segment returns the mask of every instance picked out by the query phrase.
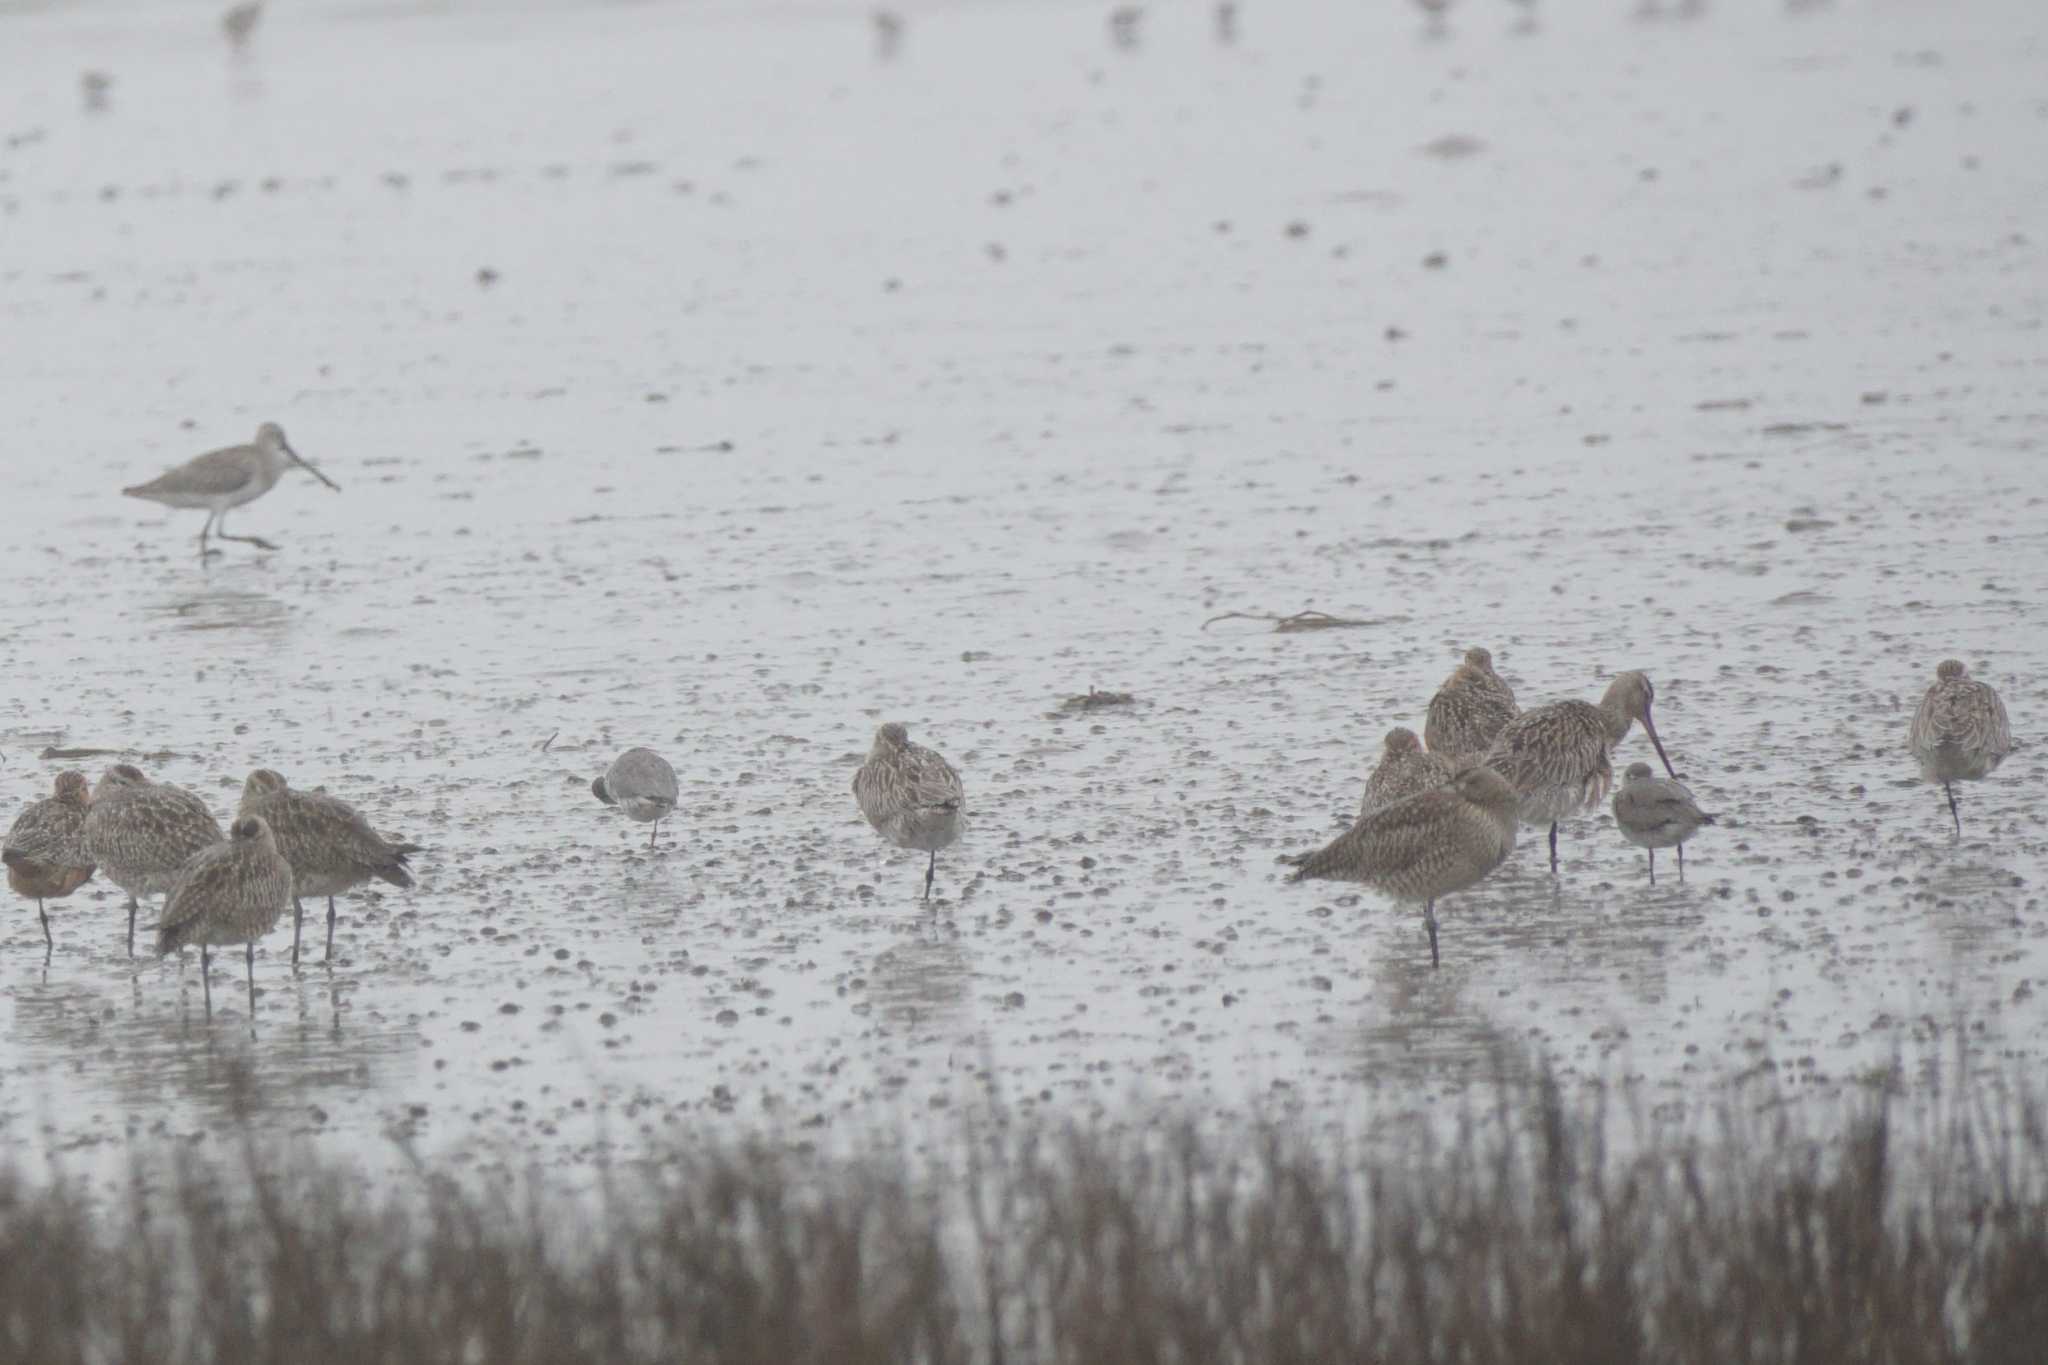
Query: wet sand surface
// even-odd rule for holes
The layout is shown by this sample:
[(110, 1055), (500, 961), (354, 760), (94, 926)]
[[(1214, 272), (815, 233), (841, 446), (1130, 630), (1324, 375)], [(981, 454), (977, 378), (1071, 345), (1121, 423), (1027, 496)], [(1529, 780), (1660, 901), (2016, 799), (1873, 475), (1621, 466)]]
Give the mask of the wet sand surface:
[[(86, 1170), (150, 1135), (225, 1142), (232, 1113), (383, 1161), (394, 1137), (478, 1166), (576, 1165), (705, 1122), (827, 1145), (880, 1120), (940, 1133), (982, 1106), (1138, 1124), (1160, 1104), (1219, 1114), (1282, 1110), (1335, 1132), (1469, 1103), (1507, 1048), (1539, 1047), (1567, 1077), (1634, 1082), (1675, 1112), (1763, 1069), (1831, 1097), (1903, 1059), (2024, 1070), (2048, 1062), (2045, 545), (2043, 16), (2016, 0), (1967, 7), (1721, 5), (1700, 20), (1561, 15), (1531, 35), (1476, 9), (1430, 40), (1402, 6), (1247, 5), (1235, 44), (1217, 43), (1204, 8), (1156, 9), (1127, 50), (1088, 6), (913, 9), (901, 54), (877, 61), (864, 7), (315, 7), (273, 15), (237, 61), (202, 6), (0, 10), (0, 316), (10, 371), (0, 741), (10, 810), (48, 791), (51, 747), (112, 749), (228, 813), (255, 765), (353, 800), (385, 831), (424, 843), (417, 889), (344, 899), (334, 960), (290, 970), (288, 925), (261, 946), (253, 1041), (235, 953), (222, 953), (209, 1027), (196, 964), (127, 960), (121, 895), (102, 881), (50, 909), (57, 950), (46, 965), (31, 903), (13, 901), (0, 938), (0, 1132)], [(1467, 644), (1486, 643), (1524, 703), (1597, 695), (1615, 670), (1648, 671), (1672, 761), (1719, 823), (1652, 886), (1605, 811), (1567, 826), (1552, 879), (1535, 830), (1493, 879), (1442, 904), (1444, 966), (1432, 973), (1418, 917), (1337, 885), (1287, 886), (1275, 858), (1340, 830), (1389, 725), (1411, 725)], [(924, 855), (885, 849), (854, 811), (850, 779), (880, 720), (901, 720), (963, 772), (972, 824), (920, 904)], [(273, 419), (343, 490), (295, 474), (227, 525), (281, 544), (198, 563), (199, 512), (168, 512), (117, 492)], [(1912, 706), (1949, 655), (2001, 690), (2022, 746), (1991, 780), (1962, 787), (1963, 837), (1903, 749)], [(655, 851), (587, 785), (633, 743), (672, 761), (683, 796)], [(1299, 634), (1214, 615), (1314, 607), (1368, 624)], [(1131, 706), (1061, 712), (1092, 686), (1134, 693)], [(81, 108), (84, 69), (113, 74), (107, 110)]]

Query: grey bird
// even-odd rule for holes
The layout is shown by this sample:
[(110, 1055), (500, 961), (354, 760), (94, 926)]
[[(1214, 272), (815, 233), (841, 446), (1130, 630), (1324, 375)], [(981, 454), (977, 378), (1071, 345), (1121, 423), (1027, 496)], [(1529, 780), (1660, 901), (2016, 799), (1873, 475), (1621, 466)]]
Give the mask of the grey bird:
[(1598, 705), (1576, 700), (1556, 702), (1521, 713), (1501, 729), (1484, 760), (1516, 789), (1521, 801), (1521, 820), (1528, 825), (1548, 825), (1551, 872), (1557, 871), (1557, 822), (1594, 808), (1607, 798), (1614, 782), (1609, 752), (1625, 738), (1634, 723), (1640, 721), (1670, 777), (1676, 777), (1651, 718), (1655, 690), (1645, 673), (1632, 671), (1616, 675)]
[(1439, 754), (1425, 751), (1413, 731), (1405, 727), (1395, 727), (1385, 734), (1381, 760), (1367, 780), (1359, 812), (1362, 817), (1419, 793), (1441, 785), (1453, 778), (1461, 765)]
[(199, 536), (201, 558), (222, 553), (208, 546), (209, 536), (274, 551), (279, 547), (257, 536), (232, 536), (223, 531), (225, 511), (257, 499), (274, 487), (288, 468), (296, 464), (335, 492), (339, 487), (292, 449), (279, 425), (267, 421), (259, 427), (254, 443), (229, 447), (202, 454), (148, 482), (122, 489), (124, 495), (182, 509), (206, 508), (209, 514)]
[(1635, 761), (1625, 771), (1623, 784), (1613, 795), (1612, 812), (1617, 826), (1627, 840), (1648, 852), (1650, 884), (1655, 885), (1654, 854), (1657, 848), (1676, 848), (1680, 882), (1684, 880), (1683, 845), (1700, 827), (1717, 823), (1715, 815), (1702, 812), (1689, 789), (1676, 780), (1656, 777), (1649, 764)]
[(322, 792), (291, 789), (282, 775), (271, 769), (256, 769), (246, 778), (237, 818), (261, 817), (269, 827), (278, 848), (292, 869), (294, 922), (292, 964), (299, 964), (304, 896), (327, 898), (326, 960), (331, 960), (336, 919), (335, 899), (375, 879), (405, 890), (415, 885), (406, 859), (424, 849), (418, 845), (385, 839), (351, 804)]
[(1909, 746), (1924, 781), (1942, 783), (1954, 821), (1956, 837), (1960, 837), (1960, 814), (1952, 784), (1959, 780), (1981, 780), (1993, 772), (2014, 747), (2010, 726), (2003, 703), (1991, 686), (1969, 678), (1965, 664), (1950, 658), (1938, 664), (1936, 681), (1925, 694), (1909, 727)]
[(861, 812), (875, 830), (892, 845), (929, 852), (923, 899), (929, 901), (935, 875), (936, 853), (961, 839), (966, 825), (964, 787), (957, 771), (935, 750), (910, 742), (906, 726), (892, 722), (879, 726), (868, 757), (853, 777), (852, 788)]
[(1518, 795), (1498, 773), (1480, 764), (1462, 768), (1452, 781), (1364, 816), (1326, 847), (1304, 856), (1289, 881), (1317, 879), (1355, 881), (1399, 901), (1422, 904), (1433, 968), (1440, 965), (1434, 900), (1472, 887), (1502, 864), (1515, 847)]
[(1501, 730), (1520, 713), (1512, 688), (1494, 671), (1491, 652), (1477, 645), (1467, 650), (1461, 663), (1433, 695), (1426, 712), (1424, 736), (1429, 752), (1448, 758), (1483, 757)]
[(9, 887), (17, 894), (35, 900), (48, 954), (54, 947), (44, 901), (67, 897), (90, 879), (96, 868), (84, 845), (83, 830), (89, 807), (88, 785), (82, 773), (67, 770), (56, 777), (52, 796), (31, 803), (17, 818), (0, 847), (0, 862), (5, 865)]
[(649, 849), (655, 848), (660, 821), (672, 815), (677, 805), (679, 790), (675, 774), (670, 764), (658, 754), (644, 747), (635, 747), (624, 752), (591, 785), (592, 793), (604, 804), (617, 807), (635, 822), (651, 822)]
[(187, 860), (197, 852), (224, 839), (221, 828), (202, 799), (179, 787), (154, 783), (131, 764), (109, 766), (94, 788), (83, 828), (86, 851), (106, 878), (128, 894), (128, 954), (132, 957), (138, 897), (168, 893)]
[(253, 968), (253, 943), (274, 927), (293, 898), (292, 869), (279, 850), (269, 825), (260, 817), (239, 818), (232, 827), (232, 838), (198, 851), (184, 864), (169, 892), (157, 927), (157, 955), (168, 955), (189, 944), (200, 945), (206, 1010), (210, 1018), (210, 946), (244, 944), (252, 1027), (256, 1008)]

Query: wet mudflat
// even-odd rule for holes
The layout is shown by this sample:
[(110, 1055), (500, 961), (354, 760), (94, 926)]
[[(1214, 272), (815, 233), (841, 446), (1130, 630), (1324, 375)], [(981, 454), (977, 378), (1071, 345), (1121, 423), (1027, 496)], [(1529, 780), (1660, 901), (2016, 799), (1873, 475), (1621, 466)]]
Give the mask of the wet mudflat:
[[(1302, 4), (1246, 15), (1230, 46), (1193, 10), (1155, 13), (1128, 49), (1088, 10), (1011, 6), (914, 16), (896, 60), (875, 61), (864, 11), (532, 8), (513, 32), (491, 14), (318, 8), (268, 26), (242, 61), (174, 10), (0, 14), (0, 324), (12, 339), (0, 740), (11, 801), (46, 793), (54, 748), (110, 748), (229, 811), (250, 767), (329, 789), (428, 849), (416, 892), (344, 900), (335, 960), (292, 975), (282, 934), (259, 952), (255, 1040), (234, 988), (202, 1019), (196, 966), (127, 961), (120, 894), (99, 883), (52, 908), (52, 959), (26, 903), (0, 933), (0, 1124), (76, 1165), (143, 1135), (218, 1134), (235, 1112), (375, 1158), (390, 1134), (477, 1165), (575, 1164), (706, 1121), (828, 1145), (879, 1121), (944, 1131), (981, 1105), (1136, 1125), (1154, 1109), (1285, 1112), (1331, 1132), (1455, 1106), (1493, 1077), (1500, 1047), (1539, 1046), (1568, 1077), (1631, 1082), (1676, 1111), (1761, 1068), (1833, 1097), (1905, 1057), (2030, 1066), (2048, 1050), (2040, 717), (2047, 714), (2040, 342), (2040, 14), (2016, 0), (1969, 11), (1716, 12), (1694, 22), (1563, 15), (1534, 35), (1469, 16), (1432, 41), (1406, 15)], [(1386, 728), (1411, 724), (1467, 643), (1487, 644), (1524, 703), (1597, 694), (1617, 669), (1648, 671), (1673, 762), (1720, 821), (1655, 888), (1605, 815), (1568, 826), (1555, 880), (1532, 838), (1478, 890), (1445, 902), (1440, 972), (1414, 916), (1332, 886), (1283, 886), (1276, 855), (1321, 843), (1347, 818)], [(901, 720), (963, 772), (972, 826), (921, 906), (922, 855), (885, 850), (853, 810), (851, 775), (880, 720)], [(197, 563), (198, 512), (168, 513), (115, 492), (271, 419), (344, 490), (295, 476), (229, 523), (283, 548)], [(1963, 838), (1903, 751), (1912, 705), (1951, 654), (2002, 691), (2024, 747), (1963, 799)], [(683, 789), (656, 851), (587, 787), (630, 744), (661, 750)], [(1308, 633), (1209, 616), (1309, 606), (1369, 623)], [(114, 72), (107, 110), (80, 108), (77, 70)], [(1062, 712), (1091, 686), (1132, 692), (1132, 705)]]

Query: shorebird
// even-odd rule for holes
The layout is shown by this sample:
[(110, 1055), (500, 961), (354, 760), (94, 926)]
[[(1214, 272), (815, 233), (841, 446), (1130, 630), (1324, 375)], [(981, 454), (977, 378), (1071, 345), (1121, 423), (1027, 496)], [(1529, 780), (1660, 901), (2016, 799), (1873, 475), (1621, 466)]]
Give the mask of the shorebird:
[(1716, 824), (1716, 816), (1702, 812), (1689, 789), (1675, 780), (1655, 777), (1649, 764), (1635, 761), (1626, 769), (1622, 786), (1613, 794), (1612, 811), (1616, 824), (1626, 839), (1648, 852), (1650, 884), (1655, 885), (1654, 856), (1656, 848), (1676, 848), (1680, 879), (1683, 883), (1683, 844), (1700, 826)]
[(234, 5), (224, 12), (220, 21), (223, 32), (232, 46), (238, 51), (245, 47), (262, 17), (262, 0), (245, 0)]
[(624, 752), (611, 764), (606, 773), (593, 780), (591, 787), (593, 794), (604, 804), (618, 806), (631, 820), (651, 823), (649, 849), (655, 848), (659, 822), (673, 813), (678, 801), (679, 789), (673, 769), (664, 758), (647, 748), (635, 747)]
[(1422, 904), (1434, 968), (1440, 965), (1435, 900), (1475, 885), (1506, 860), (1516, 841), (1517, 794), (1499, 774), (1480, 764), (1463, 767), (1451, 782), (1364, 816), (1328, 846), (1302, 857), (1288, 881), (1319, 879), (1355, 881), (1399, 901)]
[(326, 897), (328, 910), (325, 960), (331, 960), (336, 916), (335, 899), (375, 879), (406, 890), (414, 885), (406, 858), (423, 850), (420, 845), (388, 841), (350, 804), (326, 793), (291, 790), (283, 776), (271, 769), (256, 769), (247, 776), (236, 818), (260, 817), (269, 827), (276, 845), (293, 872), (291, 899), (294, 923), (292, 964), (299, 964), (304, 896)]
[(200, 797), (179, 787), (154, 783), (132, 765), (116, 764), (107, 769), (94, 789), (82, 830), (86, 852), (108, 879), (128, 894), (128, 948), (132, 958), (138, 897), (169, 892), (182, 867), (193, 854), (224, 839), (219, 825)]
[(231, 838), (198, 851), (185, 863), (168, 895), (157, 928), (156, 952), (162, 957), (193, 943), (200, 945), (206, 1012), (210, 1018), (210, 946), (244, 944), (252, 1027), (256, 1008), (253, 968), (253, 943), (276, 925), (293, 896), (293, 874), (264, 818), (253, 816), (234, 821)]
[(1969, 678), (1964, 663), (1949, 658), (1938, 665), (1935, 683), (1927, 690), (1911, 723), (1908, 743), (1924, 781), (1942, 783), (1955, 824), (1956, 837), (1960, 837), (1959, 809), (1952, 787), (1953, 781), (1983, 779), (1996, 769), (2013, 747), (2008, 717), (1998, 694), (1988, 685)]
[(1361, 818), (1411, 796), (1444, 784), (1455, 776), (1459, 765), (1435, 752), (1425, 752), (1413, 731), (1405, 727), (1395, 727), (1385, 734), (1382, 759), (1367, 780), (1359, 812)]
[(894, 11), (884, 8), (877, 8), (871, 12), (871, 24), (875, 36), (877, 57), (884, 60), (892, 59), (897, 55), (903, 39), (906, 26), (903, 17)]
[(1429, 752), (1447, 757), (1483, 757), (1499, 733), (1519, 712), (1512, 688), (1494, 672), (1491, 652), (1477, 645), (1467, 650), (1459, 667), (1445, 680), (1427, 706), (1424, 736)]
[(229, 447), (200, 455), (144, 484), (123, 488), (124, 495), (183, 509), (207, 508), (210, 513), (199, 536), (201, 558), (222, 552), (208, 548), (209, 535), (275, 552), (277, 545), (256, 536), (230, 536), (223, 530), (225, 511), (259, 498), (276, 485), (286, 469), (296, 463), (333, 491), (339, 487), (292, 449), (279, 425), (267, 421), (260, 426), (253, 443)]
[(89, 805), (88, 784), (82, 772), (64, 771), (56, 777), (52, 796), (31, 803), (17, 818), (0, 847), (0, 861), (6, 866), (8, 886), (17, 894), (35, 900), (46, 941), (46, 953), (54, 948), (44, 904), (45, 900), (66, 898), (93, 876), (95, 866), (84, 845), (83, 830)]
[(936, 852), (957, 842), (965, 830), (965, 791), (957, 771), (935, 750), (910, 742), (905, 725), (889, 722), (878, 728), (870, 754), (853, 778), (852, 789), (863, 817), (887, 840), (896, 846), (930, 852), (923, 898), (929, 901), (935, 873)]
[(1677, 778), (1651, 720), (1654, 689), (1646, 674), (1632, 670), (1616, 676), (1597, 705), (1577, 700), (1556, 702), (1521, 713), (1501, 730), (1484, 759), (1514, 787), (1520, 798), (1520, 819), (1530, 825), (1548, 824), (1551, 872), (1557, 869), (1557, 822), (1598, 806), (1613, 787), (1609, 752), (1625, 738), (1633, 723), (1640, 720), (1669, 776)]

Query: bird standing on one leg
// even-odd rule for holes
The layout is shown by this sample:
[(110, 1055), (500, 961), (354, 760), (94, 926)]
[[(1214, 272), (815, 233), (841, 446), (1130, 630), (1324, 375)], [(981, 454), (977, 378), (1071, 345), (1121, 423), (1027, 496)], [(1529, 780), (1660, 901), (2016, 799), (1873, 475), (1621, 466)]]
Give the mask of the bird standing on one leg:
[(636, 746), (624, 752), (591, 785), (592, 792), (603, 804), (619, 807), (631, 820), (651, 823), (649, 849), (655, 848), (660, 821), (674, 813), (679, 797), (679, 789), (672, 766), (653, 750)]
[(257, 1005), (253, 976), (253, 945), (275, 925), (293, 899), (292, 872), (264, 818), (244, 817), (234, 823), (230, 839), (198, 851), (186, 863), (168, 894), (157, 928), (156, 952), (162, 957), (194, 942), (201, 947), (202, 977), (207, 1015), (210, 1019), (210, 946), (244, 944), (252, 1029)]
[(9, 887), (22, 897), (35, 899), (46, 942), (46, 959), (54, 946), (44, 904), (45, 900), (66, 898), (91, 878), (96, 868), (84, 845), (84, 826), (89, 807), (88, 785), (82, 773), (67, 770), (56, 777), (52, 796), (31, 803), (17, 818), (0, 847), (0, 861), (5, 863)]
[(929, 901), (935, 876), (936, 852), (958, 842), (965, 829), (965, 790), (958, 773), (935, 750), (910, 742), (905, 725), (889, 722), (878, 729), (869, 755), (853, 778), (852, 787), (861, 813), (883, 837), (896, 846), (926, 851), (931, 854), (925, 878), (924, 899)]
[(1926, 692), (1910, 724), (1909, 746), (1924, 780), (1942, 784), (1955, 825), (1955, 837), (1960, 838), (1960, 813), (1952, 785), (1955, 781), (1980, 780), (1990, 775), (2013, 749), (2009, 720), (1998, 694), (1988, 685), (1969, 678), (1965, 664), (1952, 658), (1939, 664), (1935, 683)]
[(419, 845), (387, 840), (350, 804), (326, 793), (292, 790), (282, 775), (270, 769), (256, 769), (246, 779), (237, 819), (260, 815), (268, 825), (278, 848), (292, 869), (294, 923), (292, 964), (299, 964), (304, 896), (326, 897), (328, 910), (325, 960), (331, 960), (336, 919), (335, 899), (375, 879), (405, 890), (414, 885), (407, 858), (423, 849)]
[(1683, 844), (1699, 827), (1716, 824), (1716, 816), (1702, 812), (1692, 794), (1683, 784), (1671, 779), (1656, 777), (1648, 763), (1634, 762), (1626, 770), (1622, 786), (1613, 794), (1612, 811), (1616, 823), (1626, 840), (1648, 851), (1650, 884), (1655, 886), (1654, 853), (1657, 848), (1675, 848), (1681, 884), (1684, 879)]
[(1652, 721), (1653, 687), (1646, 674), (1634, 671), (1617, 674), (1598, 705), (1575, 700), (1552, 703), (1521, 713), (1499, 731), (1484, 761), (1499, 772), (1520, 795), (1523, 823), (1549, 826), (1551, 872), (1557, 870), (1557, 823), (1601, 804), (1613, 785), (1610, 751), (1625, 738), (1633, 723), (1640, 721), (1670, 776), (1676, 776)]
[(1461, 769), (1452, 781), (1364, 816), (1326, 847), (1298, 858), (1298, 869), (1287, 880), (1325, 879), (1355, 881), (1400, 901), (1422, 904), (1434, 968), (1440, 964), (1434, 900), (1471, 887), (1497, 868), (1514, 849), (1517, 824), (1517, 795), (1507, 782), (1490, 768), (1474, 764)]

